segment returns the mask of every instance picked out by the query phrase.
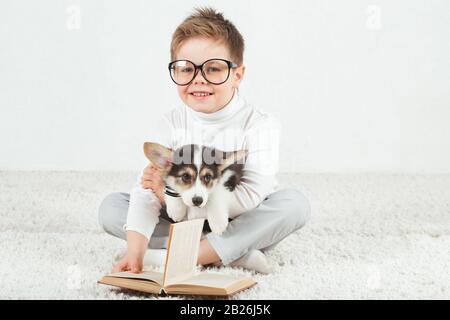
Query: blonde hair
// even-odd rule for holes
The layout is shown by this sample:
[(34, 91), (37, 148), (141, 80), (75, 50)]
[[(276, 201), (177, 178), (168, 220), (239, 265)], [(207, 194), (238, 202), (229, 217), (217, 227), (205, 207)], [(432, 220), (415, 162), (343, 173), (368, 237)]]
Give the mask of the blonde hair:
[(210, 7), (206, 7), (202, 8), (198, 8), (179, 25), (172, 36), (171, 47), (170, 52), (171, 56), (171, 60), (175, 60), (176, 53), (184, 42), (191, 38), (199, 36), (205, 37), (223, 42), (228, 49), (232, 60), (235, 63), (239, 66), (243, 63), (244, 45), (244, 39), (232, 22), (224, 18), (223, 14)]

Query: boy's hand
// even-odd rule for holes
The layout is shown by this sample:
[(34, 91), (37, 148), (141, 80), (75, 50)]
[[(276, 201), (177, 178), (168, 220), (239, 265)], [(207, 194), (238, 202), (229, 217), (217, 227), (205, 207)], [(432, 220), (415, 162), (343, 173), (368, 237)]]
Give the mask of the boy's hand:
[(145, 189), (151, 189), (159, 199), (161, 203), (164, 203), (164, 197), (163, 193), (164, 187), (163, 174), (162, 169), (155, 166), (151, 163), (145, 167), (141, 180), (141, 186)]
[(139, 257), (140, 256), (129, 254), (127, 251), (127, 254), (123, 257), (119, 263), (114, 266), (112, 271), (113, 273), (125, 271), (130, 271), (134, 273), (139, 273), (142, 271), (143, 267), (143, 258)]
[(127, 233), (127, 251), (125, 255), (118, 264), (114, 265), (112, 272), (116, 272), (129, 271), (136, 273), (142, 272), (143, 266), (143, 261), (147, 248), (148, 243), (148, 239), (143, 235), (136, 231), (128, 230)]

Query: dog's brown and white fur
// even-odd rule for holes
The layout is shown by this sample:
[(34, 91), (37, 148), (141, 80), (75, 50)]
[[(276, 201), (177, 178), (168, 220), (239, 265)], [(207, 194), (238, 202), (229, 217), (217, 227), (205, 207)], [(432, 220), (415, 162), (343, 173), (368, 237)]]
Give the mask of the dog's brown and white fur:
[(188, 207), (207, 207), (207, 219), (212, 232), (220, 234), (227, 228), (229, 215), (229, 206), (232, 194), (239, 183), (242, 176), (242, 170), (247, 152), (243, 150), (226, 152), (213, 148), (193, 144), (182, 146), (174, 151), (159, 144), (150, 142), (144, 142), (144, 153), (149, 160), (163, 171), (163, 179), (166, 185), (165, 196), (166, 211), (169, 217), (176, 222), (181, 221), (186, 217)]

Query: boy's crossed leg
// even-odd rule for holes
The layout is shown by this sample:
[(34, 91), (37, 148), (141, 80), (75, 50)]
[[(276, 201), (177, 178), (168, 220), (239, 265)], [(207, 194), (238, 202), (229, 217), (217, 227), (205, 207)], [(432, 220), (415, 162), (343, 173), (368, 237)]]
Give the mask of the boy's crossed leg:
[[(264, 273), (270, 273), (270, 268), (262, 251), (270, 249), (291, 233), (304, 226), (309, 219), (311, 210), (309, 200), (297, 189), (289, 188), (276, 191), (269, 195), (255, 208), (238, 216), (230, 222), (225, 232), (220, 235), (212, 233), (206, 221), (200, 246), (198, 264), (204, 265), (208, 264), (238, 266)], [(99, 223), (106, 232), (122, 239), (126, 240), (126, 233), (124, 226), (126, 222), (130, 195), (125, 193), (116, 192), (109, 195), (103, 200), (99, 208)], [(160, 212), (159, 222), (156, 226), (148, 245), (150, 249), (167, 249), (170, 225), (173, 221), (168, 216), (163, 207)], [(158, 265), (157, 261), (163, 262), (164, 252), (160, 250), (151, 250), (153, 255), (145, 260)]]

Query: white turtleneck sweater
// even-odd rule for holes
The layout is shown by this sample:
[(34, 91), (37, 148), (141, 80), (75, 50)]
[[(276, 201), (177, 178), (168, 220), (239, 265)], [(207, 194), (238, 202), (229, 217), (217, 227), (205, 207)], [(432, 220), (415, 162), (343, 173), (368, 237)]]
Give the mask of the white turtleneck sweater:
[[(256, 207), (271, 193), (278, 189), (276, 174), (278, 170), (279, 142), (281, 127), (277, 119), (268, 113), (250, 106), (236, 90), (232, 99), (225, 107), (215, 113), (204, 113), (195, 111), (183, 104), (164, 114), (157, 127), (152, 129), (153, 133), (149, 135), (146, 141), (156, 142), (174, 150), (186, 144), (196, 144), (208, 146), (225, 151), (233, 151), (243, 149), (248, 151), (240, 184), (233, 190), (234, 200), (230, 205), (230, 217), (233, 218)], [(159, 200), (150, 189), (143, 189), (140, 182), (143, 173), (143, 169), (131, 191), (127, 221), (123, 229), (136, 231), (142, 234), (149, 240), (159, 219), (161, 205)], [(207, 217), (207, 206), (203, 208), (188, 208), (188, 219)]]

